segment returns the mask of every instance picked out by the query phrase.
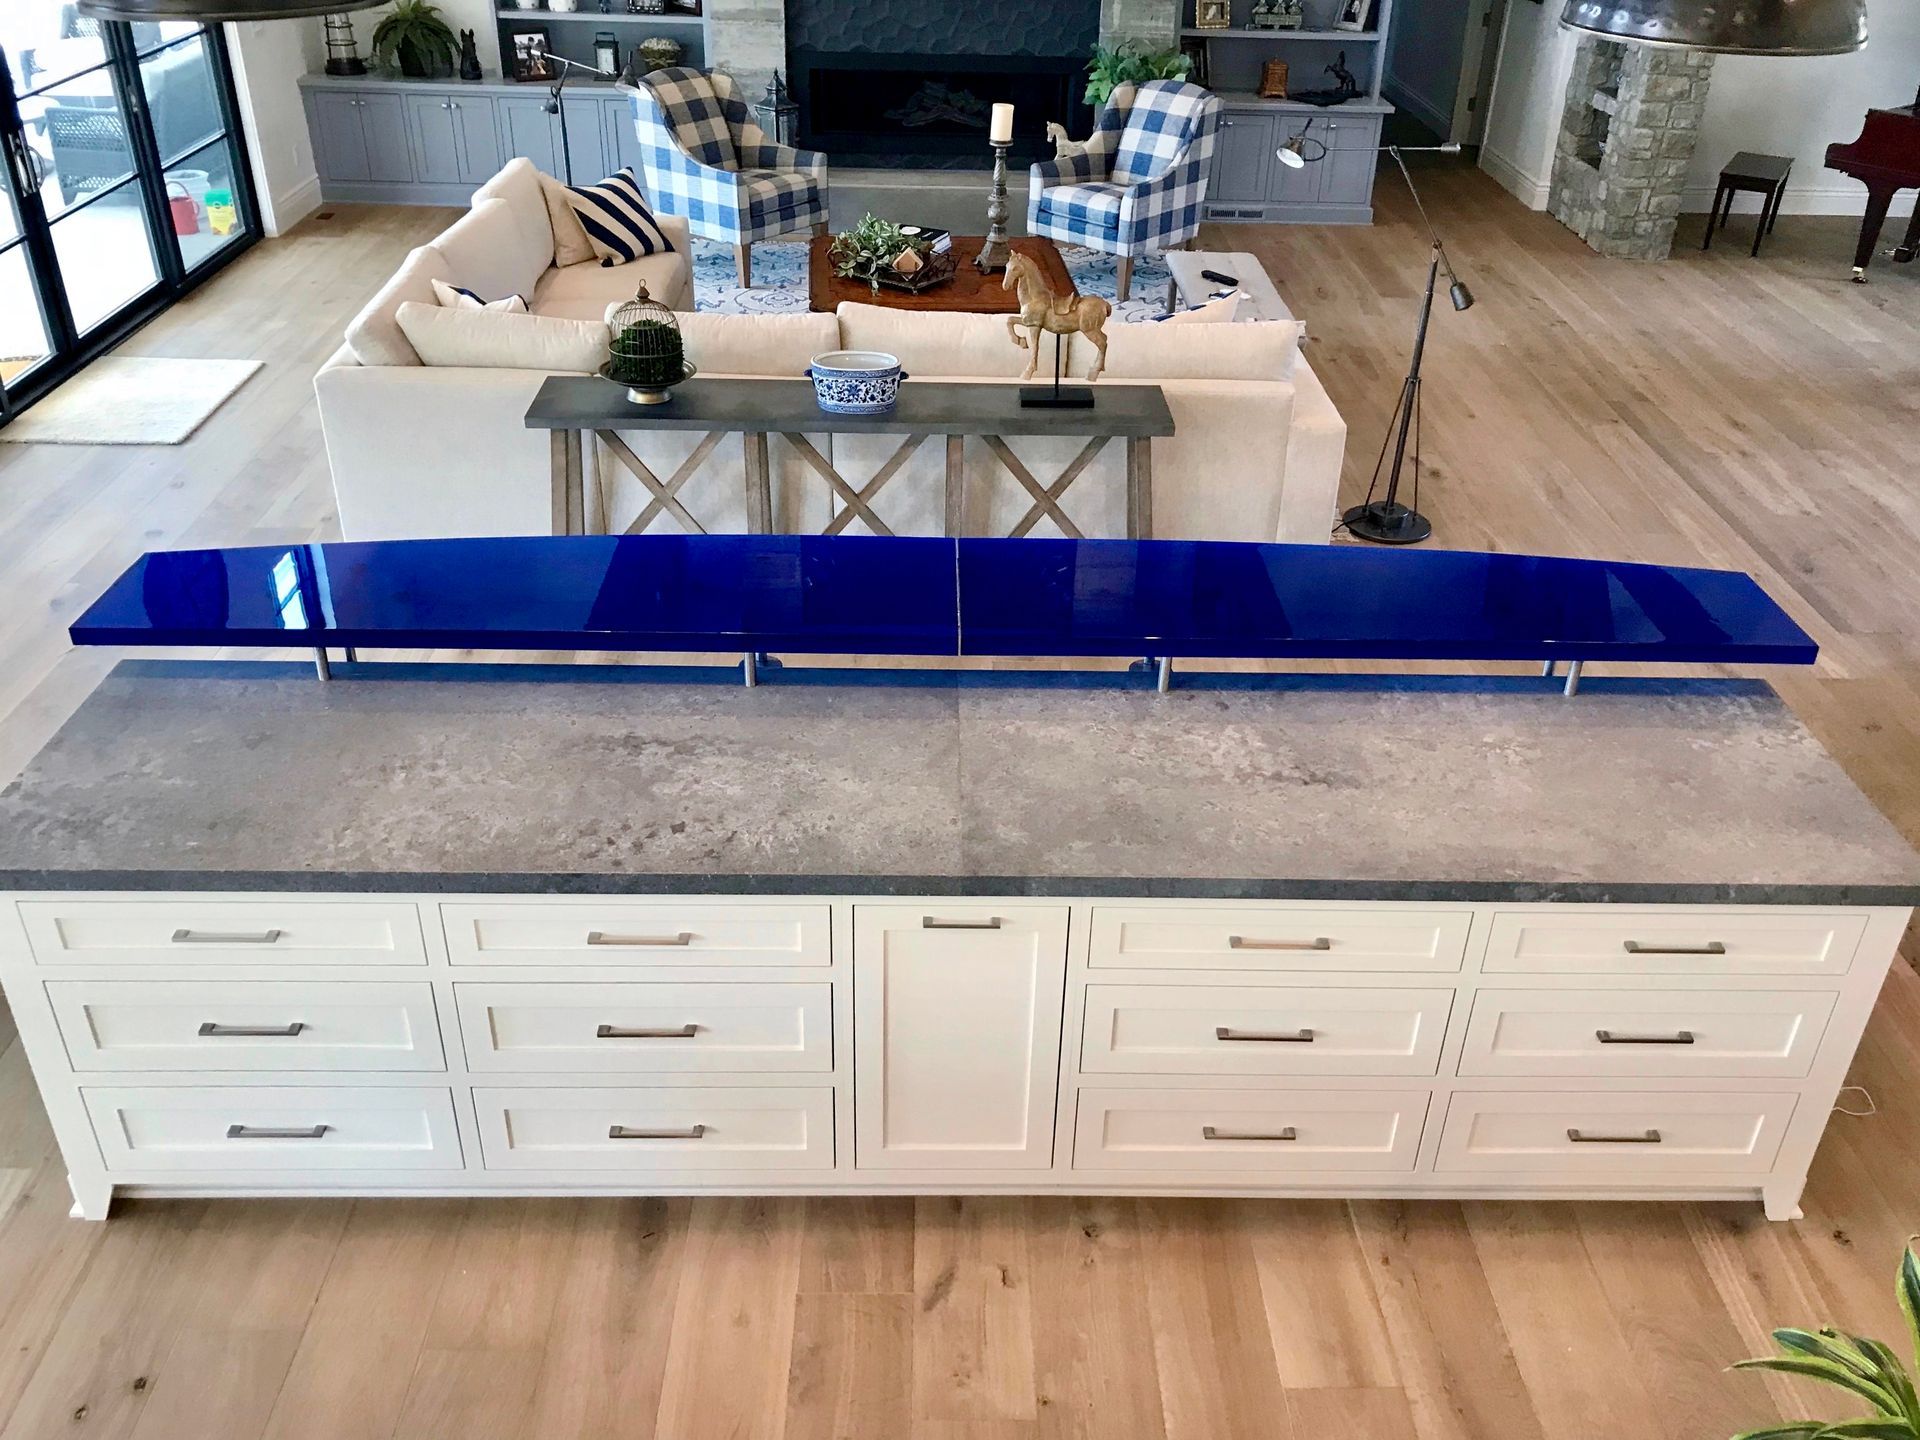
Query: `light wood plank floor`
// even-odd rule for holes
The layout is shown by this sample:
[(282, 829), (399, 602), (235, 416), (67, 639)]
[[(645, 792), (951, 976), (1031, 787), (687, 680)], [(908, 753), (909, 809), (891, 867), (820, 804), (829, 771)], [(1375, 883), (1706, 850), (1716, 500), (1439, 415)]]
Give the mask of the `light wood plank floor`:
[[(1880, 1113), (1834, 1120), (1798, 1224), (1768, 1225), (1755, 1206), (1170, 1202), (1056, 1200), (133, 1203), (104, 1227), (67, 1221), (63, 1176), (20, 1049), (0, 1008), (0, 1440), (499, 1440), (912, 1437), (916, 1440), (1248, 1440), (1711, 1437), (1830, 1401), (1795, 1383), (1723, 1372), (1776, 1322), (1829, 1322), (1898, 1339), (1890, 1276), (1902, 1238), (1920, 1228), (1920, 976), (1897, 967), (1856, 1069)], [(1920, 420), (1920, 271), (1884, 267), (1867, 290), (1846, 283), (1850, 224), (1787, 218), (1757, 263), (1736, 241), (1656, 267), (1603, 261), (1473, 172), (1429, 172), (1429, 203), (1481, 304), (1437, 317), (1428, 373), (1425, 496), (1442, 544), (1739, 566), (1754, 571), (1824, 645), (1818, 671), (1776, 682), (1877, 803), (1920, 840), (1920, 497), (1911, 481)], [(133, 353), (259, 357), (268, 368), (188, 446), (139, 452), (0, 446), (0, 771), (16, 770), (96, 682), (109, 658), (67, 649), (64, 623), (142, 547), (324, 538), (335, 526), (308, 379), (361, 299), (446, 213), (343, 208), (268, 246), (130, 344)], [(1353, 428), (1348, 487), (1358, 497), (1401, 376), (1426, 249), (1410, 207), (1389, 178), (1373, 230), (1222, 230), (1209, 244), (1257, 250), (1314, 333), (1312, 359)]]

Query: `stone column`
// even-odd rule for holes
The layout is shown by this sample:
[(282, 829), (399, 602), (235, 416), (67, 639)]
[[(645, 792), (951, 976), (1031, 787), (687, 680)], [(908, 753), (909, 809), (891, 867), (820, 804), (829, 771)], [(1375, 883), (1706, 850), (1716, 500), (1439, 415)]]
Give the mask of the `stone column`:
[(1101, 0), (1100, 38), (1103, 44), (1114, 45), (1133, 39), (1152, 51), (1168, 50), (1177, 47), (1181, 0)]
[(1713, 61), (1711, 53), (1672, 51), (1584, 36), (1580, 41), (1568, 87), (1553, 166), (1550, 212), (1602, 255), (1659, 261), (1669, 255), (1685, 182), (1705, 108)]

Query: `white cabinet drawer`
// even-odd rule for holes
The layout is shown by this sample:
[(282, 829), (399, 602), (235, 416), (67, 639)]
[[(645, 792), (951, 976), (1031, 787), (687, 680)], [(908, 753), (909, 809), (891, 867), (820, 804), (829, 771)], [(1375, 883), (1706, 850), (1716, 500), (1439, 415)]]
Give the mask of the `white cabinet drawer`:
[(832, 1089), (700, 1088), (477, 1088), (474, 1094), (485, 1166), (492, 1170), (608, 1170), (662, 1175), (733, 1170), (831, 1170), (834, 1165), (833, 1096)]
[(1808, 1074), (1837, 997), (1824, 992), (1557, 990), (1482, 990), (1476, 996), (1460, 1065), (1462, 1076), (1624, 1076), (1803, 1077)]
[(463, 1168), (450, 1091), (436, 1088), (296, 1087), (248, 1085), (211, 1087), (84, 1088), (81, 1092), (109, 1171), (301, 1172)]
[(549, 964), (628, 966), (826, 966), (830, 964), (830, 907), (686, 904), (669, 901), (610, 901), (586, 903), (444, 904), (441, 909), (451, 963), (474, 965)]
[(69, 1056), (76, 1071), (187, 1070), (330, 1071), (443, 1070), (445, 1065), (431, 986), (426, 983), (79, 981), (49, 981), (46, 988)]
[(1087, 1073), (1294, 1075), (1435, 1075), (1453, 995), (1450, 989), (1162, 986), (1095, 985), (1087, 987), (1081, 1070)]
[(1075, 1170), (1164, 1170), (1190, 1173), (1231, 1171), (1249, 1175), (1309, 1171), (1412, 1171), (1430, 1098), (1428, 1092), (1284, 1090), (1192, 1090), (1178, 1091), (1083, 1088), (1079, 1093), (1075, 1129)]
[(469, 1069), (475, 1072), (829, 1072), (832, 1068), (831, 984), (544, 983), (457, 983), (454, 987)]
[(272, 898), (244, 901), (203, 901), (184, 897), (155, 901), (23, 901), (18, 906), (35, 958), (41, 964), (155, 964), (424, 965), (426, 960), (417, 909), (408, 903), (332, 902)]
[(1455, 972), (1461, 968), (1471, 920), (1471, 911), (1421, 911), (1374, 907), (1339, 908), (1307, 906), (1167, 908), (1096, 907), (1093, 912), (1089, 966), (1102, 968), (1274, 971)]
[(1490, 972), (1655, 974), (1723, 974), (1840, 975), (1848, 969), (1869, 920), (1864, 913), (1733, 912), (1698, 908), (1640, 909), (1617, 907), (1593, 911), (1499, 912), (1493, 918), (1483, 969)]
[(1652, 1181), (1668, 1172), (1756, 1174), (1770, 1171), (1798, 1097), (1789, 1094), (1677, 1093), (1669, 1090), (1643, 1093), (1454, 1093), (1449, 1107), (1436, 1164), (1437, 1171), (1551, 1172), (1555, 1174), (1613, 1174), (1627, 1180), (1640, 1175)]

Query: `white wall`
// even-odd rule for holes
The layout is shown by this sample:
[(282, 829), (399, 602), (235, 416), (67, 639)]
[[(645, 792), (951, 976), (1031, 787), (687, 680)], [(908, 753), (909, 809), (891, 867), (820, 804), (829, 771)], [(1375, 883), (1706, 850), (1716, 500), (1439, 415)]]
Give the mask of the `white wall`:
[[(1709, 209), (1719, 169), (1740, 149), (1794, 156), (1796, 165), (1782, 209), (1790, 213), (1858, 215), (1864, 207), (1864, 187), (1844, 174), (1824, 169), (1825, 146), (1857, 137), (1866, 108), (1908, 105), (1920, 80), (1920, 7), (1911, 0), (1870, 0), (1870, 42), (1866, 50), (1845, 56), (1813, 58), (1720, 57), (1715, 65), (1707, 110), (1684, 201), (1685, 209), (1703, 213)], [(1531, 208), (1546, 208), (1555, 140), (1577, 37), (1558, 26), (1562, 0), (1517, 0), (1509, 8), (1480, 165)], [(1896, 200), (1894, 215), (1909, 213), (1911, 198)], [(1757, 209), (1757, 196), (1745, 208)]]
[(1575, 35), (1559, 27), (1560, 0), (1540, 4), (1530, 0), (1516, 0), (1509, 5), (1502, 33), (1480, 165), (1531, 209), (1546, 209), (1557, 133), (1576, 44)]
[(1384, 85), (1392, 101), (1405, 107), (1444, 138), (1451, 133), (1460, 75), (1465, 29), (1472, 7), (1467, 0), (1395, 0)]
[(299, 76), (319, 68), (325, 59), (319, 20), (277, 21), (228, 24), (226, 33), (241, 115), (265, 232), (271, 237), (284, 233), (319, 206), (320, 194), (314, 156), (297, 83)]

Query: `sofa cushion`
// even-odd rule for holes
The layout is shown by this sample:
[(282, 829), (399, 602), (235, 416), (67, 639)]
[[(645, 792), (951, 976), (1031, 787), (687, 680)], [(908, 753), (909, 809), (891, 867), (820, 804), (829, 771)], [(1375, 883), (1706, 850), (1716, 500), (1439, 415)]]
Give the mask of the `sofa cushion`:
[(621, 266), (603, 269), (596, 261), (548, 271), (534, 292), (530, 309), (537, 315), (579, 320), (602, 321), (611, 306), (633, 299), (641, 282), (645, 281), (651, 297), (671, 306), (687, 258), (672, 252), (642, 258)]
[(516, 157), (475, 192), (473, 204), (485, 199), (499, 199), (509, 207), (527, 254), (543, 269), (554, 263), (554, 229), (546, 207), (542, 173), (525, 157)]
[(399, 306), (406, 302), (435, 304), (434, 282), (452, 280), (451, 269), (439, 251), (430, 245), (417, 248), (347, 326), (345, 337), (349, 351), (363, 366), (418, 366), (423, 362), (395, 320)]
[(491, 298), (511, 294), (532, 295), (542, 276), (550, 269), (551, 230), (543, 253), (530, 244), (510, 205), (499, 199), (484, 199), (431, 243), (446, 261), (452, 282)]
[(1161, 318), (1158, 323), (1173, 325), (1186, 325), (1228, 323), (1233, 321), (1246, 296), (1244, 291), (1236, 290), (1230, 293), (1208, 301), (1198, 306), (1174, 312)]
[(568, 199), (602, 266), (623, 265), (648, 255), (673, 251), (673, 246), (658, 224), (631, 169), (625, 167), (596, 186), (568, 187)]
[[(1103, 380), (1216, 380), (1283, 381), (1290, 378), (1299, 354), (1299, 323), (1295, 321), (1253, 321), (1224, 326), (1110, 323), (1107, 327), (1108, 355)], [(1076, 355), (1083, 353), (1084, 340), (1076, 342)]]
[(1038, 218), (1079, 234), (1118, 233), (1120, 209), (1128, 187), (1112, 182), (1090, 181), (1052, 187), (1043, 190), (1038, 209)]
[(825, 313), (747, 315), (714, 313), (693, 313), (678, 316), (687, 356), (703, 373), (801, 378), (814, 356), (841, 348), (839, 324), (834, 315)]
[[(837, 307), (842, 348), (881, 351), (898, 356), (909, 375), (923, 378), (952, 377), (1019, 377), (1024, 373), (1031, 353), (1010, 339), (1006, 316), (969, 313), (916, 312), (849, 301)], [(1054, 347), (1043, 342), (1041, 370), (1050, 376)]]
[(407, 301), (398, 308), (397, 321), (425, 365), (432, 366), (546, 371), (552, 373), (593, 373), (606, 362), (609, 344), (605, 323), (477, 310), (459, 310)]
[(597, 260), (596, 253), (569, 198), (569, 189), (557, 179), (541, 174), (541, 184), (554, 244), (553, 265), (561, 268)]

